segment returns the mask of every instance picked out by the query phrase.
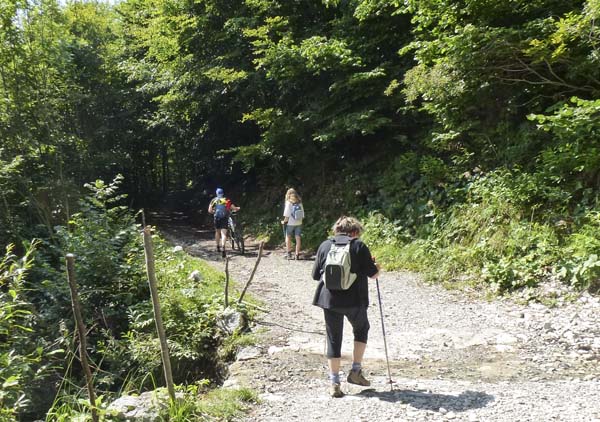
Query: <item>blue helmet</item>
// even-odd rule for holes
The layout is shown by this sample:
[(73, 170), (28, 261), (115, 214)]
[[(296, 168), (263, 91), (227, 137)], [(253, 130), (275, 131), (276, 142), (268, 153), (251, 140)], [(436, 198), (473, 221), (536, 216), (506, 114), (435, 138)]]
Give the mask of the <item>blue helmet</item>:
[(219, 197), (223, 197), (224, 195), (224, 190), (221, 188), (217, 188), (216, 191), (216, 195)]

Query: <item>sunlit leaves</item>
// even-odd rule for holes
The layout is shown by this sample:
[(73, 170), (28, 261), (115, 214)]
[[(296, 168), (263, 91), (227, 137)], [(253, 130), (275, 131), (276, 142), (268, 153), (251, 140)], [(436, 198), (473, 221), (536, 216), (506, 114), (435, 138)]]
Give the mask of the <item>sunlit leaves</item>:
[(360, 0), (354, 12), (354, 15), (360, 22), (370, 18), (375, 18), (389, 14), (392, 15), (399, 13), (404, 13), (404, 1), (400, 0)]
[(35, 242), (26, 252), (24, 256), (18, 257), (14, 255), (14, 246), (9, 244), (0, 260), (0, 336), (1, 340), (0, 345), (0, 420), (15, 420), (17, 414), (31, 404), (25, 394), (29, 385), (34, 379), (36, 375), (36, 368), (41, 359), (43, 349), (35, 346), (35, 339), (31, 338), (30, 334), (33, 330), (34, 322), (32, 306), (25, 298), (25, 281), (33, 262), (32, 254), (39, 243)]
[(306, 62), (307, 69), (315, 74), (330, 70), (339, 69), (343, 70), (346, 66), (355, 67), (360, 67), (362, 64), (360, 58), (354, 55), (343, 40), (331, 39), (321, 36), (316, 36), (307, 39), (302, 42), (299, 48), (299, 52)]
[(374, 134), (378, 130), (390, 123), (390, 119), (386, 117), (378, 116), (376, 110), (365, 110), (365, 111), (345, 113), (337, 116), (333, 116), (327, 121), (327, 125), (322, 129), (315, 132), (314, 138), (316, 141), (323, 142), (331, 141), (353, 135), (360, 135), (364, 136)]
[(269, 12), (275, 13), (279, 8), (279, 3), (275, 0), (244, 0), (244, 3), (253, 11), (259, 13), (264, 13)]
[(204, 74), (210, 79), (215, 81), (219, 81), (226, 85), (235, 82), (241, 81), (247, 77), (247, 72), (242, 70), (238, 70), (230, 68), (218, 67), (219, 66), (208, 69)]
[(282, 115), (282, 111), (274, 108), (269, 108), (267, 109), (256, 109), (249, 113), (244, 114), (242, 121), (243, 122), (251, 120), (255, 121), (261, 128), (266, 129), (272, 124), (273, 120)]

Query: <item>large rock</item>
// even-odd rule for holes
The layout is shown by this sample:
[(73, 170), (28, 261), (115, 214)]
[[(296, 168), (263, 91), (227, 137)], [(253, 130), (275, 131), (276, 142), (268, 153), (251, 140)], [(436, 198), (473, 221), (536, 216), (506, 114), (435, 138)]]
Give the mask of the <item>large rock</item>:
[(258, 347), (253, 346), (249, 346), (242, 349), (238, 352), (237, 357), (237, 361), (245, 361), (255, 359), (261, 356), (262, 354), (262, 350)]
[[(153, 391), (145, 392), (139, 395), (125, 395), (114, 401), (108, 406), (107, 411), (119, 420), (129, 422), (152, 422), (159, 421), (159, 415), (160, 411), (168, 406), (169, 398), (168, 393), (164, 387)], [(183, 397), (178, 392), (177, 397)]]
[(236, 331), (244, 331), (246, 324), (246, 320), (243, 314), (239, 312), (232, 308), (228, 308), (224, 309), (218, 317), (216, 324), (222, 331), (228, 335), (232, 335)]

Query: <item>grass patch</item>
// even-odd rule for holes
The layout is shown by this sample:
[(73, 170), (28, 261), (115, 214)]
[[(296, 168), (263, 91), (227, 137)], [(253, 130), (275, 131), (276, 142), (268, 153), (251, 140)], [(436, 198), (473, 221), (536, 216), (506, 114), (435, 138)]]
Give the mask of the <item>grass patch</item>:
[(194, 386), (189, 386), (182, 398), (171, 404), (166, 410), (161, 413), (161, 420), (167, 422), (187, 422), (196, 420), (201, 421), (230, 421), (234, 420), (247, 410), (250, 404), (257, 403), (258, 399), (257, 395), (253, 390), (245, 388), (237, 389), (222, 389), (214, 390), (204, 393), (199, 393)]

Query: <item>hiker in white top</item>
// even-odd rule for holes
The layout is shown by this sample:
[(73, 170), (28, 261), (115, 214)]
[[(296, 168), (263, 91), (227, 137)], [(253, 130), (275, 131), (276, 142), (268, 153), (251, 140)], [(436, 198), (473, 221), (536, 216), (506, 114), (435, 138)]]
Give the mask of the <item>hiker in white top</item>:
[(284, 219), (280, 222), (285, 228), (285, 241), (287, 254), (286, 255), (288, 259), (292, 259), (292, 236), (295, 236), (295, 259), (300, 259), (301, 239), (301, 232), (304, 215), (304, 209), (300, 195), (292, 188), (287, 190), (285, 197), (285, 205), (283, 215)]

